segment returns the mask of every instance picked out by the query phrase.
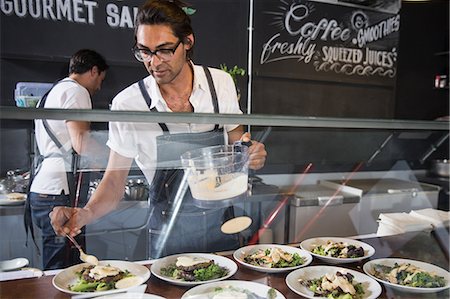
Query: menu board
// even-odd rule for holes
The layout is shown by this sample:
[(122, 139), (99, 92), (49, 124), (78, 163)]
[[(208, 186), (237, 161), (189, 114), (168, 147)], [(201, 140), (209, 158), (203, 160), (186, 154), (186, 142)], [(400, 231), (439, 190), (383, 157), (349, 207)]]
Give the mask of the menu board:
[(391, 86), (395, 84), (398, 50), (398, 44), (400, 24), (400, 15), (394, 4), (399, 2), (388, 1), (389, 6), (385, 6), (380, 9), (371, 6), (357, 5), (353, 3), (362, 1), (344, 1), (334, 2), (298, 0), (261, 0), (255, 2), (254, 41), (253, 67), (255, 76), (355, 83)]
[(2, 43), (2, 54), (24, 57), (34, 56), (51, 57), (69, 57), (77, 50), (83, 48), (92, 48), (102, 53), (108, 53), (108, 58), (113, 61), (132, 61), (133, 57), (130, 50), (133, 45), (134, 39), (133, 35), (134, 17), (137, 11), (137, 1), (101, 1), (81, 0), (41, 1), (23, 0), (19, 1), (3, 0), (0, 2), (1, 20), (1, 29), (2, 39), (9, 42)]
[[(52, 59), (57, 58), (64, 62), (77, 50), (83, 48), (91, 48), (104, 55), (109, 63), (127, 65), (131, 64), (139, 65), (132, 54), (131, 49), (134, 44), (134, 22), (138, 9), (145, 1), (126, 0), (0, 0), (1, 53), (3, 57), (29, 58), (35, 60), (39, 58)], [(247, 37), (248, 3), (240, 0), (191, 0), (186, 8), (190, 11), (193, 28), (196, 35), (196, 43), (195, 56), (201, 58), (195, 62), (219, 66), (220, 63), (230, 63), (245, 65), (247, 57), (246, 53)], [(245, 47), (228, 47), (230, 40)]]

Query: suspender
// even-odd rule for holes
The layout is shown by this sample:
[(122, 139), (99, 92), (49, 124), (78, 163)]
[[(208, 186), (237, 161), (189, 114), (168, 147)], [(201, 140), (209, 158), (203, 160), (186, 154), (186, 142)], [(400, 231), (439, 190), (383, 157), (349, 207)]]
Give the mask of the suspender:
[[(51, 129), (47, 120), (48, 119), (42, 119), (43, 125), (47, 133), (51, 139), (57, 146), (60, 150), (61, 150), (62, 154), (61, 156), (65, 156), (72, 155), (72, 159), (76, 159), (72, 161), (72, 168), (71, 170), (73, 174), (75, 174), (77, 170), (78, 160), (78, 155), (72, 148), (71, 153), (66, 150), (61, 143), (57, 138)], [(60, 83), (67, 82), (72, 82), (69, 80), (62, 80), (58, 82), (57, 82), (50, 90), (46, 92), (39, 102), (37, 106), (39, 108), (44, 108), (47, 97), (50, 92), (54, 87)], [(59, 154), (54, 153), (52, 154), (51, 152), (51, 154), (44, 156), (44, 158), (51, 157), (59, 156)], [(72, 195), (72, 190), (69, 190), (69, 194)], [(69, 186), (70, 185), (70, 181), (68, 181)]]
[[(154, 112), (158, 112), (157, 111), (156, 107), (150, 108), (152, 100), (145, 87), (143, 79), (142, 81), (141, 79), (138, 83), (140, 90), (143, 96), (146, 101), (148, 106), (150, 109), (150, 111)], [(158, 123), (164, 133), (168, 133), (169, 131), (167, 125), (164, 123)]]
[[(208, 84), (212, 98), (214, 109), (214, 113), (219, 113), (218, 100), (216, 92), (210, 71), (209, 71), (208, 67), (204, 66), (203, 67), (207, 80)], [(215, 129), (216, 131), (218, 128), (218, 124), (216, 124)]]
[[(214, 109), (214, 113), (219, 113), (219, 110), (217, 94), (214, 85), (211, 74), (208, 68), (209, 67), (203, 66), (204, 71), (206, 76), (212, 99), (212, 101)], [(150, 109), (150, 111), (155, 112), (157, 111), (156, 107), (150, 108), (151, 106), (152, 100), (148, 92), (145, 87), (143, 79), (138, 82), (138, 85), (143, 96), (146, 101), (147, 104)], [(158, 123), (164, 133), (168, 133), (169, 131), (166, 124), (164, 123)], [(219, 128), (219, 124), (215, 124), (214, 131), (217, 131)]]
[[(31, 185), (35, 176), (39, 170), (43, 159), (50, 157), (61, 157), (65, 156), (72, 155), (71, 172), (66, 172), (67, 179), (69, 191), (69, 197), (72, 203), (74, 203), (75, 195), (75, 183), (74, 174), (76, 173), (77, 169), (79, 155), (72, 149), (72, 153), (70, 153), (66, 150), (64, 148), (60, 141), (56, 137), (49, 125), (47, 119), (42, 119), (43, 124), (44, 128), (51, 139), (61, 151), (63, 154), (57, 153), (51, 153), (45, 156), (40, 156), (38, 160), (37, 170), (35, 173), (34, 165), (34, 161), (30, 169), (30, 176), (28, 188), (27, 193), (29, 193)], [(35, 239), (33, 223), (32, 223), (30, 198), (28, 198), (26, 202), (25, 210), (24, 215), (24, 222), (26, 234), (28, 236), (28, 232), (30, 232), (33, 241), (37, 249), (38, 255), (40, 255), (40, 251)], [(51, 89), (45, 93), (39, 102), (36, 108), (44, 108), (45, 103), (48, 95), (53, 88), (58, 84), (64, 82), (71, 82), (68, 80), (62, 80), (53, 85)], [(28, 237), (25, 245), (27, 246), (28, 242)]]

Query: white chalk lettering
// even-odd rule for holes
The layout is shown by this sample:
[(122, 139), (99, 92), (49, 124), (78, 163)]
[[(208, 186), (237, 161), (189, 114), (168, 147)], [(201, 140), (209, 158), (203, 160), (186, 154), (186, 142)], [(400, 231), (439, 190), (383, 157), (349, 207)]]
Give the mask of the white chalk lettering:
[(15, 15), (19, 17), (25, 17), (29, 16), (34, 19), (45, 19), (55, 21), (67, 20), (67, 21), (71, 22), (94, 25), (95, 23), (95, 10), (98, 6), (97, 1), (83, 0), (0, 0), (0, 11), (6, 15)]
[[(51, 19), (55, 20), (56, 18), (56, 17), (53, 13), (53, 1), (51, 0), (43, 0), (43, 17), (46, 19)], [(76, 1), (78, 0), (74, 0)]]
[[(36, 1), (34, 2), (29, 2), (29, 12), (30, 16), (36, 19), (39, 19), (41, 15), (40, 10), (41, 12), (41, 3), (40, 1)], [(34, 4), (36, 5), (33, 5)]]
[(303, 60), (306, 64), (310, 62), (315, 51), (315, 44), (310, 44), (310, 39), (305, 39), (300, 36), (296, 43), (282, 42), (276, 41), (280, 34), (281, 33), (277, 33), (264, 44), (260, 59), (260, 63), (262, 64), (280, 60), (291, 59)]
[(384, 20), (377, 24), (360, 29), (357, 34), (357, 41), (359, 47), (363, 47), (367, 44), (384, 38), (390, 34), (399, 31), (400, 25), (400, 14), (395, 16)]
[(60, 20), (66, 19), (69, 21), (73, 21), (72, 14), (71, 5), (70, 1), (64, 0), (57, 0), (57, 19)]
[(120, 9), (116, 4), (111, 4), (111, 3), (106, 6), (107, 23), (110, 27), (117, 28), (115, 27), (126, 28), (134, 28), (134, 20), (138, 11), (138, 7), (132, 7), (124, 6)]
[(309, 10), (303, 3), (298, 5), (292, 5), (289, 10), (286, 14), (284, 24), (286, 30), (289, 34), (293, 36), (300, 35), (305, 38), (309, 38), (313, 41), (319, 38), (324, 41), (329, 40), (338, 40), (345, 41), (350, 38), (350, 28), (342, 28), (338, 26), (338, 22), (334, 19), (330, 20), (323, 18), (316, 24), (312, 22), (307, 22), (299, 27), (298, 29), (294, 29), (294, 26), (309, 15)]
[(322, 60), (330, 63), (339, 62), (355, 64), (361, 63), (363, 56), (363, 51), (359, 49), (339, 47), (333, 47), (323, 46), (322, 49), (323, 56)]
[(394, 51), (390, 52), (384, 51), (371, 50), (370, 48), (366, 48), (366, 56), (364, 61), (363, 64), (366, 65), (378, 66), (386, 68), (390, 68), (394, 66), (394, 63), (396, 59), (396, 52)]

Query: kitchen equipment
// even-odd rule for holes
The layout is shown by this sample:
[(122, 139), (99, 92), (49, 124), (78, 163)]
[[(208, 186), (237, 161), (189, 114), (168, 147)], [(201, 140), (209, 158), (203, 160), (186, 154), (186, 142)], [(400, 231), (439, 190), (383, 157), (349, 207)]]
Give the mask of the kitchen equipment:
[(233, 145), (222, 145), (202, 148), (186, 152), (181, 157), (181, 162), (187, 176), (187, 180), (193, 197), (199, 200), (220, 200), (232, 198), (242, 194), (246, 192), (248, 188), (248, 147), (241, 144)]
[(289, 232), (288, 243), (297, 243), (303, 240), (314, 237), (328, 236), (345, 237), (357, 234), (357, 228), (359, 224), (358, 213), (358, 205), (361, 199), (357, 195), (341, 191), (336, 191), (336, 189), (318, 184), (316, 185), (301, 185), (290, 201), (289, 210)]
[(51, 83), (26, 82), (25, 82), (19, 82), (16, 84), (15, 95), (16, 107), (36, 107), (38, 102), (46, 92), (52, 88), (53, 84)]
[(432, 160), (430, 166), (429, 170), (429, 174), (432, 176), (444, 177), (446, 178), (450, 177), (450, 160), (446, 159), (435, 159), (437, 160)]
[(149, 188), (147, 183), (145, 179), (141, 178), (136, 178), (132, 179), (129, 179), (125, 187), (125, 195), (124, 199), (126, 200), (133, 201), (145, 201), (148, 199), (149, 193)]
[(361, 197), (357, 214), (359, 221), (358, 234), (366, 234), (375, 233), (378, 228), (377, 220), (380, 213), (405, 212), (409, 213), (412, 209), (437, 208), (439, 187), (427, 184), (390, 178), (382, 178), (380, 179), (361, 179), (349, 180), (344, 183), (340, 181), (321, 181), (320, 183), (329, 187), (356, 195)]
[(16, 170), (8, 170), (7, 173), (7, 177), (1, 180), (0, 183), (0, 193), (15, 193), (13, 192), (22, 193), (26, 193), (27, 191), (28, 183), (28, 179), (27, 179), (21, 174), (22, 170), (18, 169)]
[(450, 210), (449, 206), (450, 200), (450, 182), (449, 178), (443, 177), (438, 177), (429, 173), (428, 172), (426, 176), (418, 176), (417, 178), (420, 182), (429, 184), (434, 185), (440, 188), (440, 190), (438, 194), (438, 208), (439, 210), (448, 211)]

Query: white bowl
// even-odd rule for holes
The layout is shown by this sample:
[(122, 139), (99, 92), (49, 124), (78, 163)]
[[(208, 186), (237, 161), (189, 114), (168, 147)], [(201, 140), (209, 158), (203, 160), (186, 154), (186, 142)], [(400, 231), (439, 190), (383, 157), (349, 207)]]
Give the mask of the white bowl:
[[(369, 261), (363, 265), (363, 269), (365, 273), (386, 286), (396, 289), (396, 290), (414, 293), (435, 293), (446, 289), (450, 287), (450, 273), (447, 271), (439, 267), (432, 264), (427, 263), (413, 260), (397, 258), (382, 258)], [(405, 263), (409, 263), (427, 272), (430, 272), (440, 276), (444, 277), (446, 281), (446, 285), (442, 287), (434, 288), (425, 288), (405, 286), (388, 282), (377, 277), (373, 275), (373, 265), (380, 264), (392, 267), (395, 263), (400, 264)]]
[[(311, 253), (315, 257), (331, 264), (338, 264), (358, 262), (364, 259), (371, 257), (375, 252), (374, 248), (368, 244), (357, 240), (347, 238), (331, 237), (316, 237), (318, 238), (313, 238), (305, 240), (300, 243), (300, 247), (305, 250)], [(356, 258), (338, 258), (326, 256), (319, 255), (312, 252), (314, 248), (320, 245), (325, 245), (328, 241), (335, 242), (344, 242), (353, 245), (357, 247), (362, 247), (364, 251), (364, 256)]]
[(0, 262), (0, 271), (7, 271), (16, 270), (24, 267), (28, 265), (29, 263), (28, 259), (24, 258), (17, 258), (9, 260), (1, 261)]
[[(272, 273), (276, 273), (290, 271), (309, 265), (312, 261), (312, 257), (310, 253), (305, 250), (296, 247), (284, 245), (274, 244), (260, 244), (256, 245), (251, 245), (243, 247), (235, 251), (233, 255), (234, 258), (237, 262), (246, 267), (260, 272)], [(254, 253), (261, 249), (263, 250), (272, 248), (276, 247), (282, 250), (291, 254), (297, 253), (306, 260), (304, 263), (300, 265), (292, 267), (278, 268), (270, 268), (253, 265), (246, 262), (244, 260), (245, 257)]]
[(360, 272), (340, 267), (332, 266), (310, 266), (304, 268), (298, 269), (288, 274), (285, 281), (288, 287), (294, 292), (306, 298), (319, 299), (325, 297), (320, 297), (314, 296), (314, 292), (313, 292), (299, 282), (299, 279), (306, 280), (319, 278), (328, 273), (333, 274), (338, 271), (342, 273), (349, 273), (353, 275), (355, 282), (362, 283), (365, 293), (361, 299), (373, 299), (378, 298), (382, 291), (380, 284), (372, 278)]
[[(210, 297), (216, 288), (233, 287), (244, 291), (248, 291), (253, 293), (260, 297), (257, 298), (267, 298), (267, 295), (271, 287), (264, 284), (251, 281), (235, 280), (225, 280), (227, 281), (214, 282), (205, 284), (192, 288), (183, 294), (182, 299), (205, 299)], [(275, 288), (275, 299), (285, 299), (285, 296), (277, 290)], [(233, 298), (231, 297), (220, 297), (223, 298)]]
[[(175, 285), (186, 286), (193, 286), (206, 283), (223, 280), (228, 278), (235, 274), (238, 268), (236, 263), (232, 260), (223, 256), (213, 254), (201, 253), (186, 253), (182, 254), (178, 254), (165, 257), (157, 260), (151, 266), (151, 273), (160, 279)], [(211, 280), (203, 281), (187, 281), (176, 279), (162, 275), (160, 269), (176, 263), (178, 257), (185, 256), (200, 257), (211, 260), (215, 263), (221, 267), (225, 267), (229, 270), (228, 274), (223, 277)]]
[[(76, 292), (69, 289), (69, 285), (74, 285), (78, 281), (78, 277), (77, 272), (81, 271), (85, 267), (89, 265), (86, 263), (82, 263), (67, 268), (57, 274), (52, 280), (53, 286), (62, 292), (70, 294), (96, 294), (103, 295), (112, 294), (125, 291), (133, 288), (137, 286), (137, 285), (130, 286), (126, 288), (109, 290), (98, 292)], [(140, 285), (144, 283), (150, 278), (150, 270), (146, 266), (131, 262), (128, 261), (110, 260), (99, 261), (99, 265), (110, 265), (118, 268), (123, 271), (128, 270), (132, 274), (139, 278)]]

